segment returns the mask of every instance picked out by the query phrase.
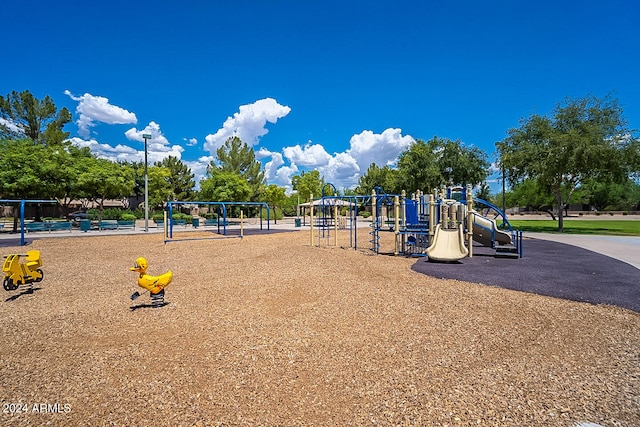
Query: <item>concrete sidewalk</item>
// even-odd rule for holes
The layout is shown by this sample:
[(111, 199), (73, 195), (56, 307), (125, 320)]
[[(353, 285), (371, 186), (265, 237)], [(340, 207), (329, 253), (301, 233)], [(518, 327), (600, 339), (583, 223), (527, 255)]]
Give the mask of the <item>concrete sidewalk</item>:
[[(148, 233), (145, 229), (145, 220), (137, 220), (135, 229), (127, 228), (108, 230), (100, 230), (94, 229), (87, 231), (82, 231), (77, 227), (73, 227), (72, 231), (43, 231), (25, 232), (24, 236), (25, 244), (36, 239), (49, 238), (74, 238), (121, 235), (157, 234), (161, 235), (165, 232), (163, 226), (150, 221), (148, 225)], [(261, 232), (294, 231), (305, 230), (309, 231), (309, 226), (296, 227), (294, 219), (288, 218), (284, 220), (278, 220), (277, 225), (272, 220), (268, 225), (266, 220), (263, 220)], [(15, 233), (5, 230), (0, 233), (0, 246), (20, 246), (20, 233)], [(177, 225), (173, 227), (173, 233), (194, 232), (218, 232), (218, 226), (200, 226), (195, 228), (190, 225), (184, 226)], [(243, 229), (247, 235), (260, 229), (260, 225), (259, 220), (252, 218), (247, 220), (243, 225)], [(233, 224), (226, 227), (226, 232), (237, 234), (240, 228), (239, 224)]]
[[(640, 236), (613, 236), (587, 235), (544, 233), (535, 233), (527, 232), (522, 235), (528, 238), (532, 238), (558, 242), (575, 246), (590, 250), (620, 260), (640, 269)], [(526, 258), (526, 241), (523, 246), (524, 250), (524, 255)]]

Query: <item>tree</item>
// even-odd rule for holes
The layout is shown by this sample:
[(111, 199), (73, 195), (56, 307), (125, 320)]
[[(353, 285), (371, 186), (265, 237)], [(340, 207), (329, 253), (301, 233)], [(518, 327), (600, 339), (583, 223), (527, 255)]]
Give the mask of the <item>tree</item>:
[(506, 197), (508, 206), (524, 207), (538, 211), (543, 211), (549, 213), (555, 221), (556, 218), (552, 208), (554, 201), (553, 197), (539, 185), (538, 181), (531, 179), (526, 179), (516, 184), (507, 192)]
[[(163, 202), (170, 200), (174, 195), (174, 194), (169, 182), (170, 178), (170, 172), (167, 168), (159, 166), (150, 166), (148, 169), (148, 179), (149, 205), (150, 209), (163, 206)], [(144, 169), (141, 170), (144, 174)]]
[(478, 190), (474, 196), (480, 199), (489, 201), (491, 197), (491, 193), (490, 186), (485, 182), (483, 182), (478, 189)]
[(454, 141), (435, 137), (429, 142), (438, 159), (437, 164), (444, 181), (444, 185), (465, 185), (469, 184), (473, 186), (481, 184), (487, 178), (489, 165), (486, 153), (476, 147), (467, 147), (460, 140)]
[(618, 183), (610, 183), (588, 178), (579, 189), (582, 193), (583, 197), (590, 206), (597, 210), (621, 210), (625, 211), (634, 209), (640, 200), (640, 184), (635, 182), (631, 179)]
[(321, 178), (318, 169), (306, 172), (302, 171), (300, 175), (293, 176), (291, 181), (293, 190), (297, 191), (300, 198), (301, 203), (305, 203), (310, 200), (308, 199), (312, 193), (315, 199), (319, 199), (322, 195), (322, 189), (325, 184), (324, 178)]
[(0, 96), (0, 118), (18, 128), (18, 131), (12, 130), (5, 124), (0, 123), (0, 137), (13, 138), (18, 134), (22, 134), (37, 144), (52, 145), (62, 144), (69, 137), (69, 132), (62, 132), (63, 127), (72, 120), (71, 114), (64, 106), (59, 112), (49, 95), (40, 101), (27, 90), (22, 92), (13, 91), (5, 97)]
[(209, 176), (200, 181), (200, 194), (199, 198), (203, 200), (216, 201), (247, 201), (251, 194), (251, 188), (245, 179), (235, 172), (214, 169), (208, 173)]
[(476, 147), (465, 146), (460, 140), (454, 141), (435, 137), (427, 142), (419, 140), (413, 144), (399, 156), (397, 169), (391, 169), (388, 165), (381, 168), (374, 163), (370, 165), (366, 173), (360, 178), (357, 190), (360, 194), (369, 194), (375, 186), (381, 187), (389, 194), (399, 194), (402, 190), (413, 192), (419, 190), (428, 192), (443, 185), (463, 185), (470, 184), (474, 186), (483, 183), (488, 175), (489, 164), (486, 153)]
[(190, 170), (181, 160), (174, 156), (170, 156), (154, 164), (157, 166), (166, 168), (169, 172), (167, 180), (171, 193), (169, 197), (175, 200), (189, 200), (193, 197), (195, 184), (194, 177)]
[(287, 198), (285, 194), (285, 189), (274, 184), (270, 184), (265, 188), (264, 195), (264, 199), (269, 205), (273, 207), (274, 215), (274, 223), (278, 224), (277, 223), (277, 218), (276, 209), (283, 206), (286, 202)]
[(117, 199), (128, 196), (132, 193), (134, 185), (134, 172), (130, 167), (123, 165), (104, 159), (95, 158), (86, 160), (85, 164), (86, 168), (78, 177), (78, 186), (83, 191), (86, 198), (98, 202), (99, 206), (99, 215), (98, 219), (102, 219), (102, 212), (104, 208), (104, 201), (107, 199)]
[(12, 199), (30, 199), (43, 198), (52, 193), (51, 184), (44, 178), (42, 172), (52, 170), (50, 151), (43, 145), (34, 145), (32, 141), (28, 139), (0, 141), (0, 197)]
[(376, 186), (383, 188), (388, 194), (399, 194), (402, 190), (399, 186), (399, 174), (397, 170), (391, 168), (387, 165), (381, 168), (374, 163), (372, 163), (367, 170), (366, 173), (359, 178), (359, 183), (356, 192), (362, 195), (369, 195)]
[(563, 232), (563, 208), (577, 187), (588, 178), (600, 179), (611, 182), (621, 182), (637, 171), (640, 147), (637, 140), (633, 139), (625, 127), (626, 123), (622, 115), (622, 110), (617, 101), (608, 97), (600, 99), (593, 96), (579, 99), (566, 99), (563, 104), (558, 104), (551, 117), (534, 115), (520, 121), (520, 127), (508, 130), (508, 138), (497, 144), (501, 166), (505, 171), (508, 179), (512, 185), (527, 178), (535, 180), (554, 198), (556, 212), (558, 216), (558, 231)]
[(251, 191), (248, 201), (258, 201), (265, 182), (264, 172), (261, 163), (255, 159), (255, 154), (254, 150), (236, 136), (230, 138), (216, 151), (218, 164), (213, 161), (208, 166), (208, 173), (210, 173), (215, 169), (225, 172), (233, 172), (246, 181)]
[(92, 162), (95, 158), (88, 147), (81, 148), (71, 145), (51, 147), (50, 157), (51, 161), (47, 169), (43, 168), (42, 172), (51, 186), (52, 192), (47, 196), (58, 199), (61, 206), (62, 214), (68, 213), (68, 206), (73, 199), (80, 197), (79, 193), (78, 178), (81, 173), (85, 170), (85, 166), (88, 162)]

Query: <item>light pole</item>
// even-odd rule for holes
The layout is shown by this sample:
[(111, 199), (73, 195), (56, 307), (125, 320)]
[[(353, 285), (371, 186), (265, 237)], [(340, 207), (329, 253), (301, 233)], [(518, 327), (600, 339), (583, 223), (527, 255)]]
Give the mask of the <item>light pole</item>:
[(148, 219), (149, 215), (148, 198), (148, 168), (147, 145), (147, 140), (153, 137), (149, 134), (143, 134), (142, 136), (144, 140), (144, 149), (145, 157), (144, 155), (145, 165), (144, 174), (145, 196), (144, 194), (145, 200), (145, 232), (148, 232)]

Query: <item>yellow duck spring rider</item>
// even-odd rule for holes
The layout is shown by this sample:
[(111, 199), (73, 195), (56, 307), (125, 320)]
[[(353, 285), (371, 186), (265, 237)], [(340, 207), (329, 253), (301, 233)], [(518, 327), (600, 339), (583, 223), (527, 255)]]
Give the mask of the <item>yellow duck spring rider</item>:
[(27, 285), (26, 293), (33, 293), (33, 283), (42, 281), (44, 274), (41, 268), (42, 262), (39, 250), (31, 250), (23, 254), (12, 254), (5, 256), (5, 260), (3, 264), (3, 273), (5, 274), (3, 282), (3, 286), (6, 291), (16, 290), (21, 285)]
[[(147, 274), (148, 262), (144, 257), (140, 257), (135, 260), (134, 266), (129, 269), (139, 273), (137, 281), (137, 284), (144, 289), (150, 292), (151, 302), (154, 307), (159, 307), (165, 305), (164, 298), (164, 289), (172, 282), (172, 272), (170, 271), (158, 276), (152, 276)], [(131, 300), (135, 300), (141, 295), (140, 292), (136, 292), (131, 296)]]

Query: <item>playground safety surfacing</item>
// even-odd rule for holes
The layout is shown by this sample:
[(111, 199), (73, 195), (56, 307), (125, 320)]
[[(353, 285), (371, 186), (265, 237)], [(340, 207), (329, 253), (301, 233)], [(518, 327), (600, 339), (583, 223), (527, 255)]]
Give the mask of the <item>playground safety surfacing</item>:
[(622, 261), (582, 248), (562, 243), (532, 238), (527, 238), (524, 243), (524, 257), (520, 259), (501, 258), (493, 256), (494, 251), (480, 246), (474, 246), (473, 258), (465, 258), (457, 262), (449, 263), (430, 262), (425, 259), (420, 259), (413, 265), (412, 270), (437, 278), (453, 279), (581, 302), (613, 305), (640, 312), (640, 270)]

